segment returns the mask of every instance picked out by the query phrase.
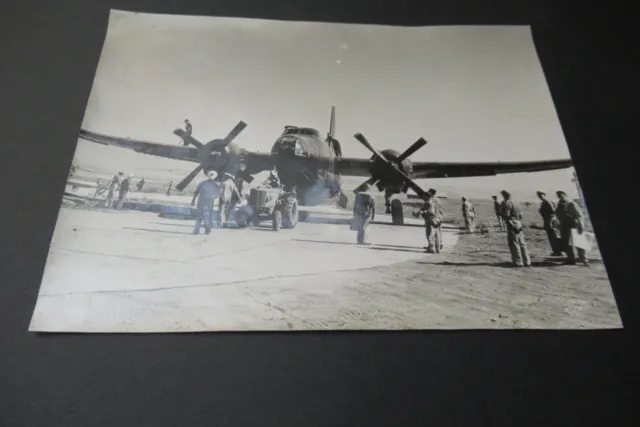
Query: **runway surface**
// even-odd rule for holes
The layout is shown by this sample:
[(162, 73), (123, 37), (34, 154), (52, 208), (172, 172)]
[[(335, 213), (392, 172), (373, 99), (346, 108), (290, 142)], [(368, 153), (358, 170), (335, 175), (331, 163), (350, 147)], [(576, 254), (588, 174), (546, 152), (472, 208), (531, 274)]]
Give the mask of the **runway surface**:
[[(376, 291), (380, 281), (375, 268), (428, 257), (423, 248), (426, 242), (422, 228), (375, 224), (370, 227), (371, 246), (355, 245), (355, 234), (347, 225), (318, 223), (317, 214), (312, 223), (299, 223), (295, 229), (275, 232), (268, 229), (215, 229), (211, 235), (192, 236), (193, 222), (160, 218), (155, 214), (130, 211), (98, 211), (62, 208), (54, 236), (30, 330), (57, 332), (152, 332), (321, 329), (349, 328), (353, 326), (341, 313), (350, 312), (357, 306), (359, 312), (374, 317), (381, 304), (397, 319), (402, 317), (404, 307), (411, 302), (411, 295), (389, 295)], [(405, 329), (402, 322), (372, 321), (370, 328)], [(451, 231), (445, 231), (445, 251), (455, 245), (458, 236)], [(353, 273), (362, 272), (354, 285)], [(336, 272), (344, 272), (342, 281)]]

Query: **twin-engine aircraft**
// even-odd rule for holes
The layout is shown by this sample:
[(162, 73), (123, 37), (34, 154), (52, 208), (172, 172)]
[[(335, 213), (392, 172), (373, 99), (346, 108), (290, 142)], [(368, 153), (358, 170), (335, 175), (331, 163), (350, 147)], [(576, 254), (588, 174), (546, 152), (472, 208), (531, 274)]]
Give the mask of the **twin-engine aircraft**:
[[(296, 126), (285, 126), (283, 133), (276, 139), (270, 153), (252, 152), (241, 148), (233, 141), (248, 125), (241, 120), (225, 138), (202, 143), (182, 129), (175, 129), (173, 133), (183, 139), (185, 146), (175, 146), (101, 134), (82, 129), (79, 137), (96, 143), (130, 149), (139, 153), (198, 163), (197, 167), (174, 188), (182, 192), (199, 173), (214, 170), (219, 174), (226, 173), (251, 184), (254, 175), (263, 171), (275, 170), (283, 186), (295, 189), (299, 206), (316, 206), (331, 198), (336, 198), (342, 208), (347, 209), (348, 198), (342, 191), (341, 176), (356, 176), (369, 177), (365, 182), (384, 192), (387, 213), (391, 212), (390, 198), (395, 194), (406, 193), (410, 187), (421, 199), (426, 192), (415, 183), (414, 179), (489, 176), (508, 173), (536, 172), (568, 168), (572, 166), (572, 159), (520, 162), (452, 163), (436, 162), (413, 162), (408, 158), (428, 143), (421, 137), (402, 153), (392, 149), (376, 150), (360, 132), (353, 136), (372, 153), (372, 158), (357, 158), (343, 157), (341, 146), (335, 136), (335, 107), (332, 107), (329, 131), (324, 140), (316, 129)], [(303, 222), (308, 214), (308, 210), (298, 210), (300, 218)]]

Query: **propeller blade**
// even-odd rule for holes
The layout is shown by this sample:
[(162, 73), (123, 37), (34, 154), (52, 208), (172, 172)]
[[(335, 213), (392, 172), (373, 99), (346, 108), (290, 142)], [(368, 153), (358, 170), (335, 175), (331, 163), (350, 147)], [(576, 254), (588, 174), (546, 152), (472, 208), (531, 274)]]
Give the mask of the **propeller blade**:
[(373, 147), (361, 133), (357, 133), (353, 136), (360, 142), (376, 156), (388, 164), (388, 160), (379, 152), (375, 149)]
[(191, 182), (197, 175), (199, 173), (202, 171), (203, 167), (201, 165), (197, 167), (179, 183), (178, 183), (176, 187), (179, 191), (183, 191)]
[(423, 138), (421, 137), (403, 153), (398, 157), (398, 161), (402, 162), (413, 154), (427, 144), (427, 141)]
[(370, 178), (358, 186), (352, 191), (355, 193), (356, 193), (361, 190), (361, 189), (364, 185), (365, 184), (373, 185), (378, 181), (377, 178), (372, 177)]
[(204, 147), (204, 144), (203, 144), (191, 136), (186, 133), (183, 129), (178, 128), (173, 131), (173, 133), (184, 140), (187, 144), (187, 145), (190, 144), (198, 148), (200, 148)]
[(238, 123), (224, 139), (224, 148), (228, 145), (246, 128), (247, 124), (243, 121), (239, 121)]

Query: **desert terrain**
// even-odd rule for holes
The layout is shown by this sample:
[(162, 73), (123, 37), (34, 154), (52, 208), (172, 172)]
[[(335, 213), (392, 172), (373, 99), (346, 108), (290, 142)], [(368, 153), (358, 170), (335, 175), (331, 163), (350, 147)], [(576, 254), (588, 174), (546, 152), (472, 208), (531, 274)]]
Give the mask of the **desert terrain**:
[[(534, 203), (522, 203), (526, 236), (534, 268), (512, 268), (505, 233), (496, 230), (491, 200), (473, 200), (478, 216), (479, 233), (469, 234), (461, 231), (460, 201), (440, 199), (448, 216), (444, 237), (445, 248), (442, 254), (426, 254), (423, 228), (372, 224), (370, 247), (355, 245), (355, 234), (343, 224), (318, 221), (300, 224), (293, 230), (217, 230), (210, 236), (191, 236), (193, 221), (159, 218), (157, 214), (132, 211), (110, 211), (75, 202), (61, 209), (40, 295), (30, 329), (43, 331), (146, 332), (249, 330), (466, 329), (571, 329), (616, 328), (622, 327), (606, 271), (597, 247), (590, 253), (591, 267), (562, 265), (562, 259), (548, 257), (550, 250)], [(384, 212), (383, 199), (378, 198), (378, 212)], [(153, 186), (144, 196), (153, 200)], [(406, 217), (414, 208), (406, 205)]]

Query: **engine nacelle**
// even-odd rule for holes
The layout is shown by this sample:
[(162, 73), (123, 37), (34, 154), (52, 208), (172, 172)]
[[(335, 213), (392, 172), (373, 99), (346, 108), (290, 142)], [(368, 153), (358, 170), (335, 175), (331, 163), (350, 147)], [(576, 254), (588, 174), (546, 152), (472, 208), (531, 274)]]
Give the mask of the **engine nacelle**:
[[(407, 187), (404, 181), (389, 171), (389, 165), (373, 156), (372, 159), (374, 163), (372, 170), (372, 177), (378, 181), (376, 185), (379, 191), (389, 192), (394, 194), (406, 191)], [(408, 158), (401, 161), (397, 160), (402, 153), (392, 149), (386, 149), (381, 151), (381, 153), (389, 162), (392, 166), (401, 171), (407, 176), (412, 177), (413, 173), (413, 166), (411, 162)]]

